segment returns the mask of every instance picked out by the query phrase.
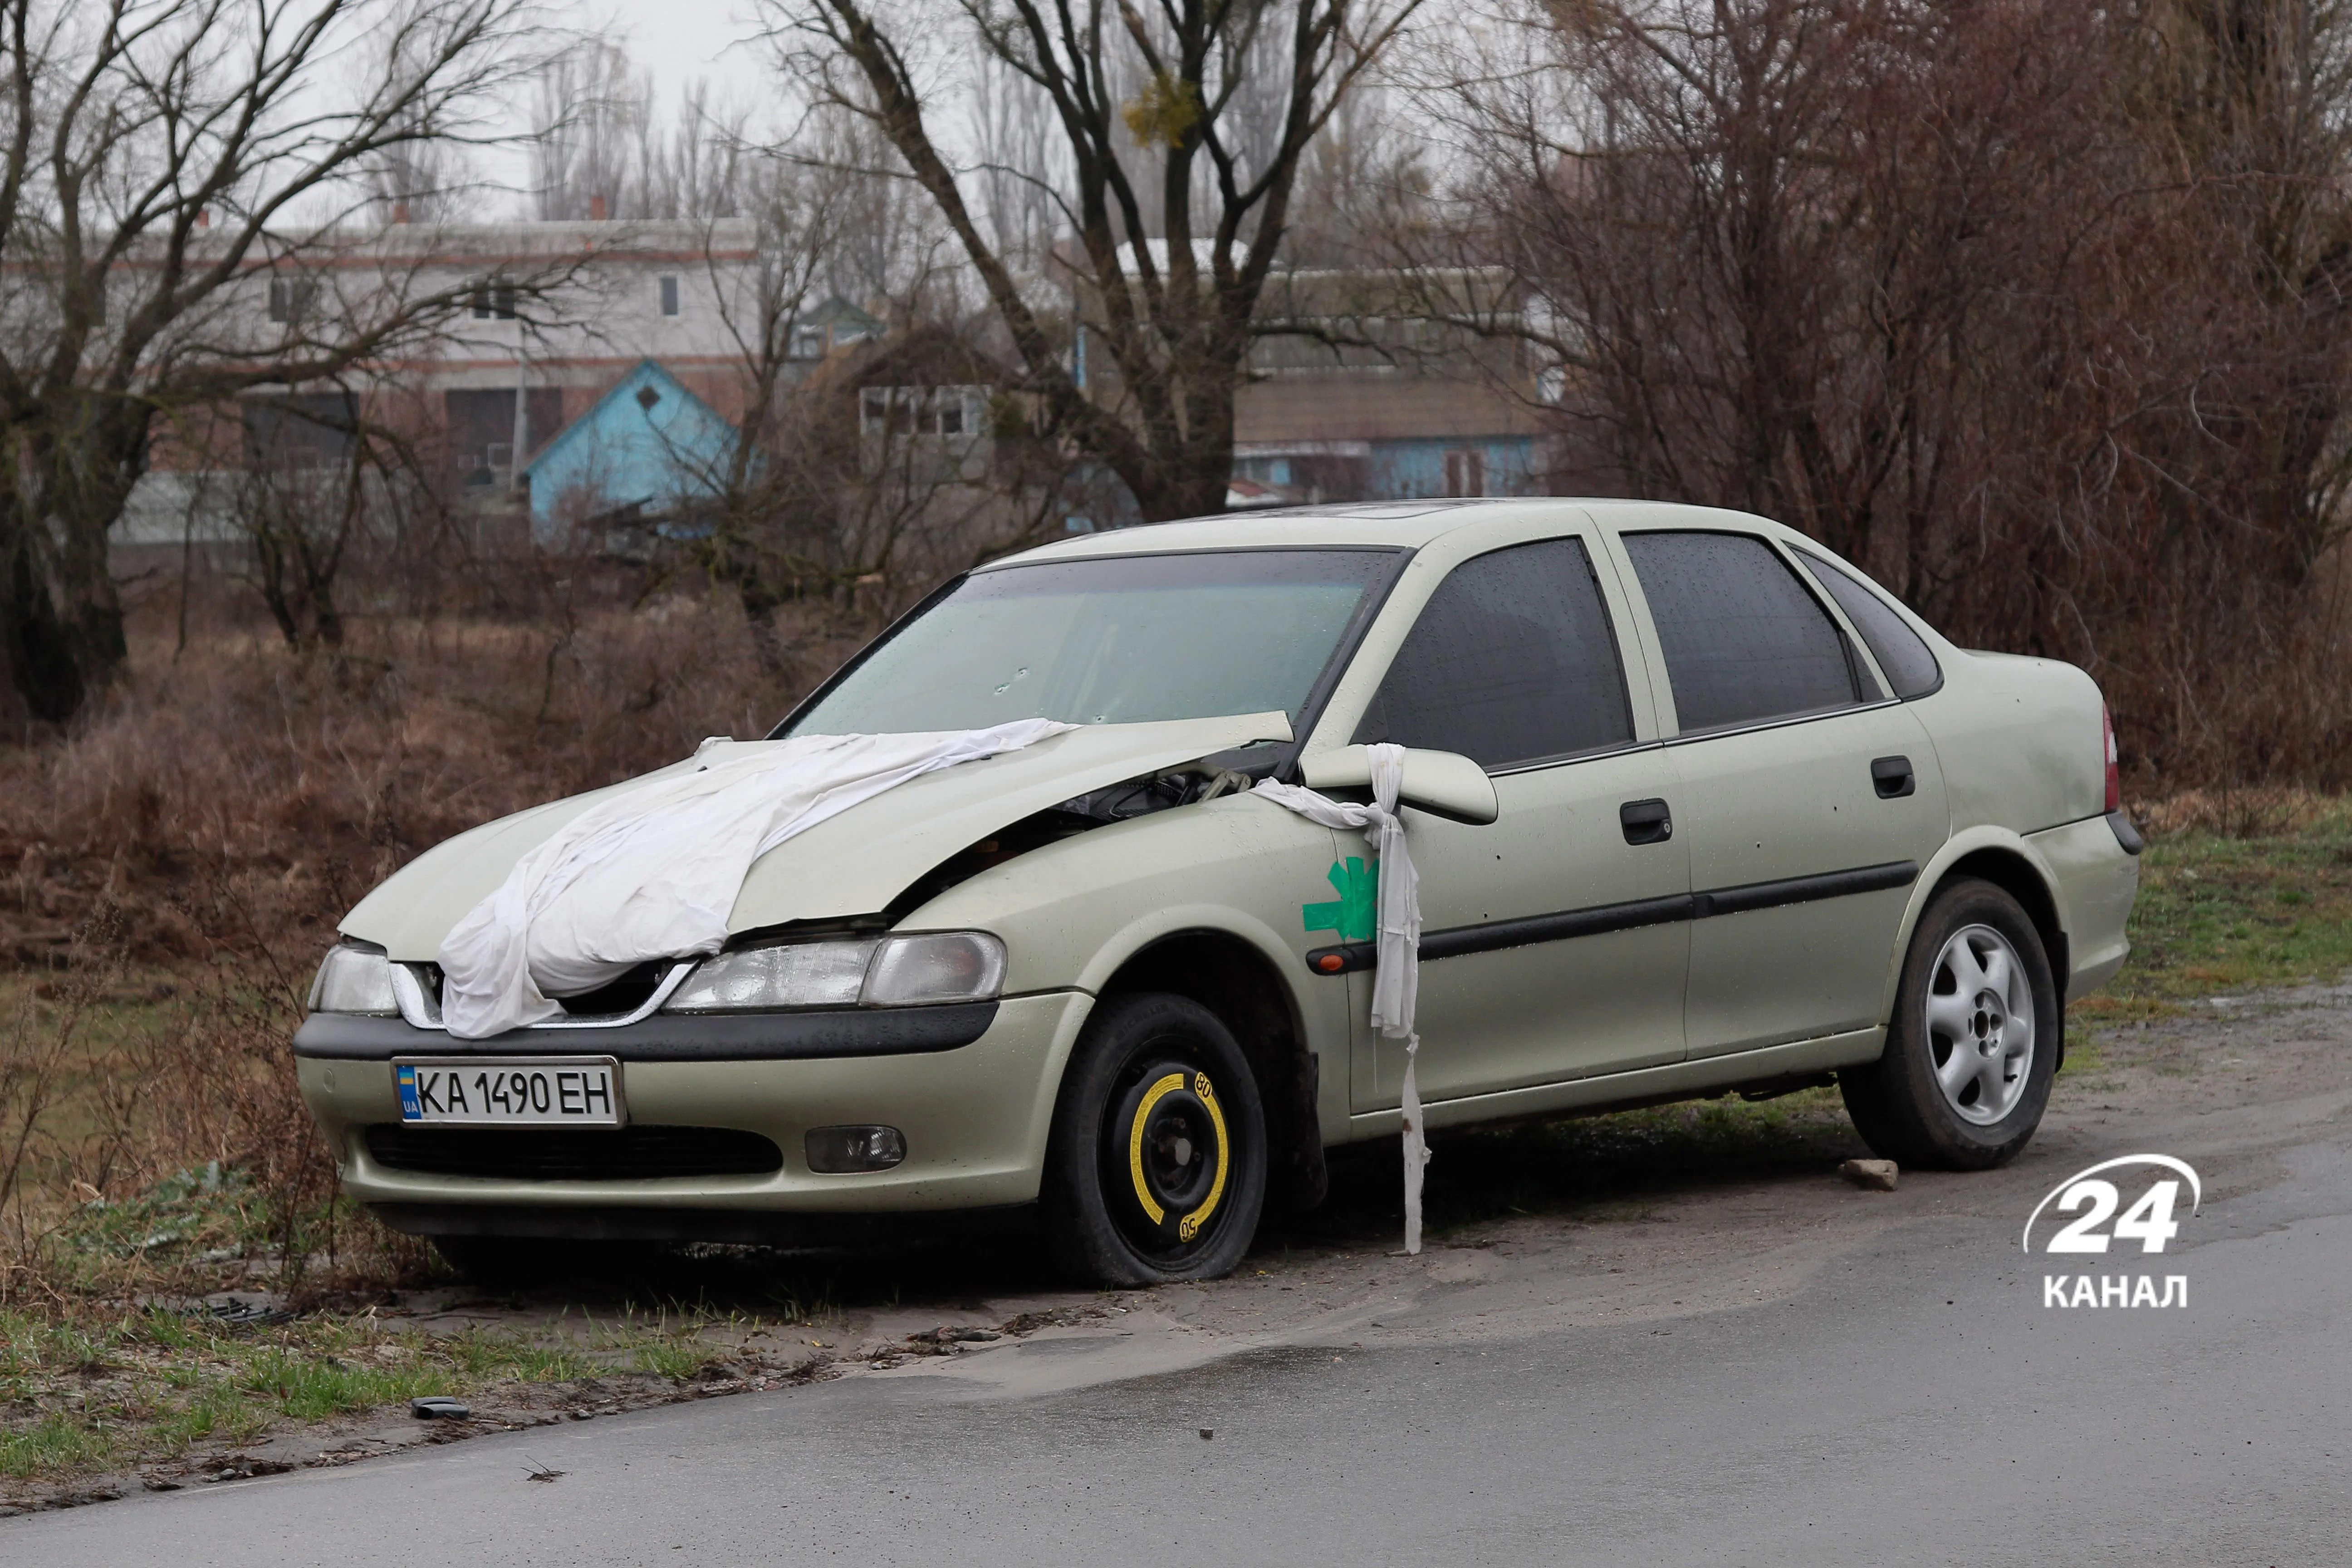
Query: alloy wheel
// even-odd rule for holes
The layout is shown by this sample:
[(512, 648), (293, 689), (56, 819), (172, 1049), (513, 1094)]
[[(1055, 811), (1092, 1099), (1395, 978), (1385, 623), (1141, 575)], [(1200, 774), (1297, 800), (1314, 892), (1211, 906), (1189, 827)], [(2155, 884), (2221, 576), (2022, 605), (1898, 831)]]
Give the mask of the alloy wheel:
[(1989, 925), (1970, 924), (1953, 933), (1938, 954), (1924, 1007), (1934, 1075), (1947, 1103), (1963, 1121), (1989, 1126), (2007, 1117), (2025, 1090), (2032, 1065), (2035, 1038), (2035, 1004), (2027, 970), (2007, 938)]

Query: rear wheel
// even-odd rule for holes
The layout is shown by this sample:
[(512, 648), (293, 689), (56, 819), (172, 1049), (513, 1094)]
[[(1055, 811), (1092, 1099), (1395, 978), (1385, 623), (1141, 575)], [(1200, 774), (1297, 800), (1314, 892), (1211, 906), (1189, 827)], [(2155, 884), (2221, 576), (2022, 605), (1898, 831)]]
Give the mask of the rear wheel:
[(1876, 1063), (1840, 1072), (1843, 1096), (1854, 1125), (1875, 1152), (1904, 1164), (1954, 1169), (1986, 1169), (2008, 1161), (2029, 1142), (2046, 1108), (2063, 1025), (2056, 984), (2040, 935), (2015, 899), (1994, 884), (1969, 878), (1940, 889), (1922, 914), (1906, 957), (1885, 1049)]
[(1195, 1002), (1165, 994), (1108, 997), (1098, 1005), (1076, 1048), (1057, 1104), (1043, 1196), (1051, 1247), (1064, 1270), (1090, 1284), (1132, 1286), (1216, 1278), (1232, 1270), (1246, 1253), (1264, 1204), (1267, 1145), (1260, 1100), (1246, 1059), (1223, 1022)]

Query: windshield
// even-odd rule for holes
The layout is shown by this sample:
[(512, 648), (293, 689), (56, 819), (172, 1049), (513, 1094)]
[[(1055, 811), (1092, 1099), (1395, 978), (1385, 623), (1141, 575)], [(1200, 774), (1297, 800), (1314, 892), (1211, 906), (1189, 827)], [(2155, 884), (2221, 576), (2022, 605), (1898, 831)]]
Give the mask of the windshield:
[(887, 733), (978, 729), (1030, 717), (1097, 725), (1283, 711), (1294, 721), (1369, 593), (1398, 564), (1395, 552), (1365, 550), (1253, 550), (1092, 559), (1009, 567), (974, 574), (877, 647), (789, 727), (792, 734)]

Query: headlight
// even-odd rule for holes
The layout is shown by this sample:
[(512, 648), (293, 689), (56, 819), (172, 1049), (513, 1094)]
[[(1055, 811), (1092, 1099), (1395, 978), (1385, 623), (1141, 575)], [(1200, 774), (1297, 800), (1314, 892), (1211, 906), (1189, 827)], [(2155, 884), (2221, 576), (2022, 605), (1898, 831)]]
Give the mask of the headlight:
[(870, 963), (861, 1000), (867, 1006), (896, 1006), (987, 1000), (999, 994), (1005, 973), (1005, 949), (995, 937), (982, 932), (954, 932), (889, 938), (883, 942)]
[(702, 963), (665, 1004), (665, 1012), (698, 1013), (856, 1006), (901, 1006), (987, 1000), (1001, 992), (1005, 968), (1004, 948), (995, 937), (975, 931), (851, 941), (803, 942), (724, 953)]
[(868, 941), (807, 942), (722, 953), (701, 963), (665, 1005), (667, 1012), (751, 1011), (857, 1005), (868, 962), (879, 942)]
[(395, 1016), (400, 1011), (394, 991), (391, 963), (383, 951), (344, 943), (331, 949), (321, 964), (310, 994), (309, 1007), (312, 1012)]

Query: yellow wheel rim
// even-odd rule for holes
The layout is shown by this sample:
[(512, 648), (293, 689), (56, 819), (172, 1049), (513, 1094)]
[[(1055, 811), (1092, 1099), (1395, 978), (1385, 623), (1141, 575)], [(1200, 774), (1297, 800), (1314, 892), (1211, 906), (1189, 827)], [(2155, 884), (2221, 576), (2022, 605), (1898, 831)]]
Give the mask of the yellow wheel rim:
[[(1142, 1210), (1154, 1226), (1163, 1224), (1168, 1214), (1150, 1191), (1143, 1165), (1144, 1137), (1152, 1109), (1164, 1096), (1185, 1087), (1185, 1074), (1172, 1071), (1155, 1081), (1142, 1096), (1131, 1121), (1129, 1142), (1129, 1167), (1133, 1189)], [(1216, 1139), (1216, 1161), (1211, 1188), (1201, 1205), (1178, 1221), (1179, 1241), (1190, 1243), (1221, 1202), (1230, 1158), (1230, 1135), (1207, 1073), (1194, 1073), (1192, 1087), (1208, 1112)]]
[(1198, 1232), (1200, 1226), (1217, 1206), (1222, 1195), (1228, 1166), (1228, 1135), (1221, 1110), (1207, 1075), (1200, 1072), (1195, 1078), (1194, 1090), (1208, 1110), (1217, 1138), (1217, 1164), (1209, 1194), (1200, 1206), (1180, 1222), (1179, 1239), (1189, 1243)]
[(1146, 1215), (1154, 1226), (1162, 1223), (1166, 1213), (1150, 1194), (1145, 1175), (1142, 1160), (1144, 1134), (1152, 1107), (1168, 1093), (1183, 1086), (1182, 1073), (1170, 1073), (1155, 1082), (1141, 1100), (1132, 1120), (1129, 1142), (1129, 1169), (1134, 1190)]

